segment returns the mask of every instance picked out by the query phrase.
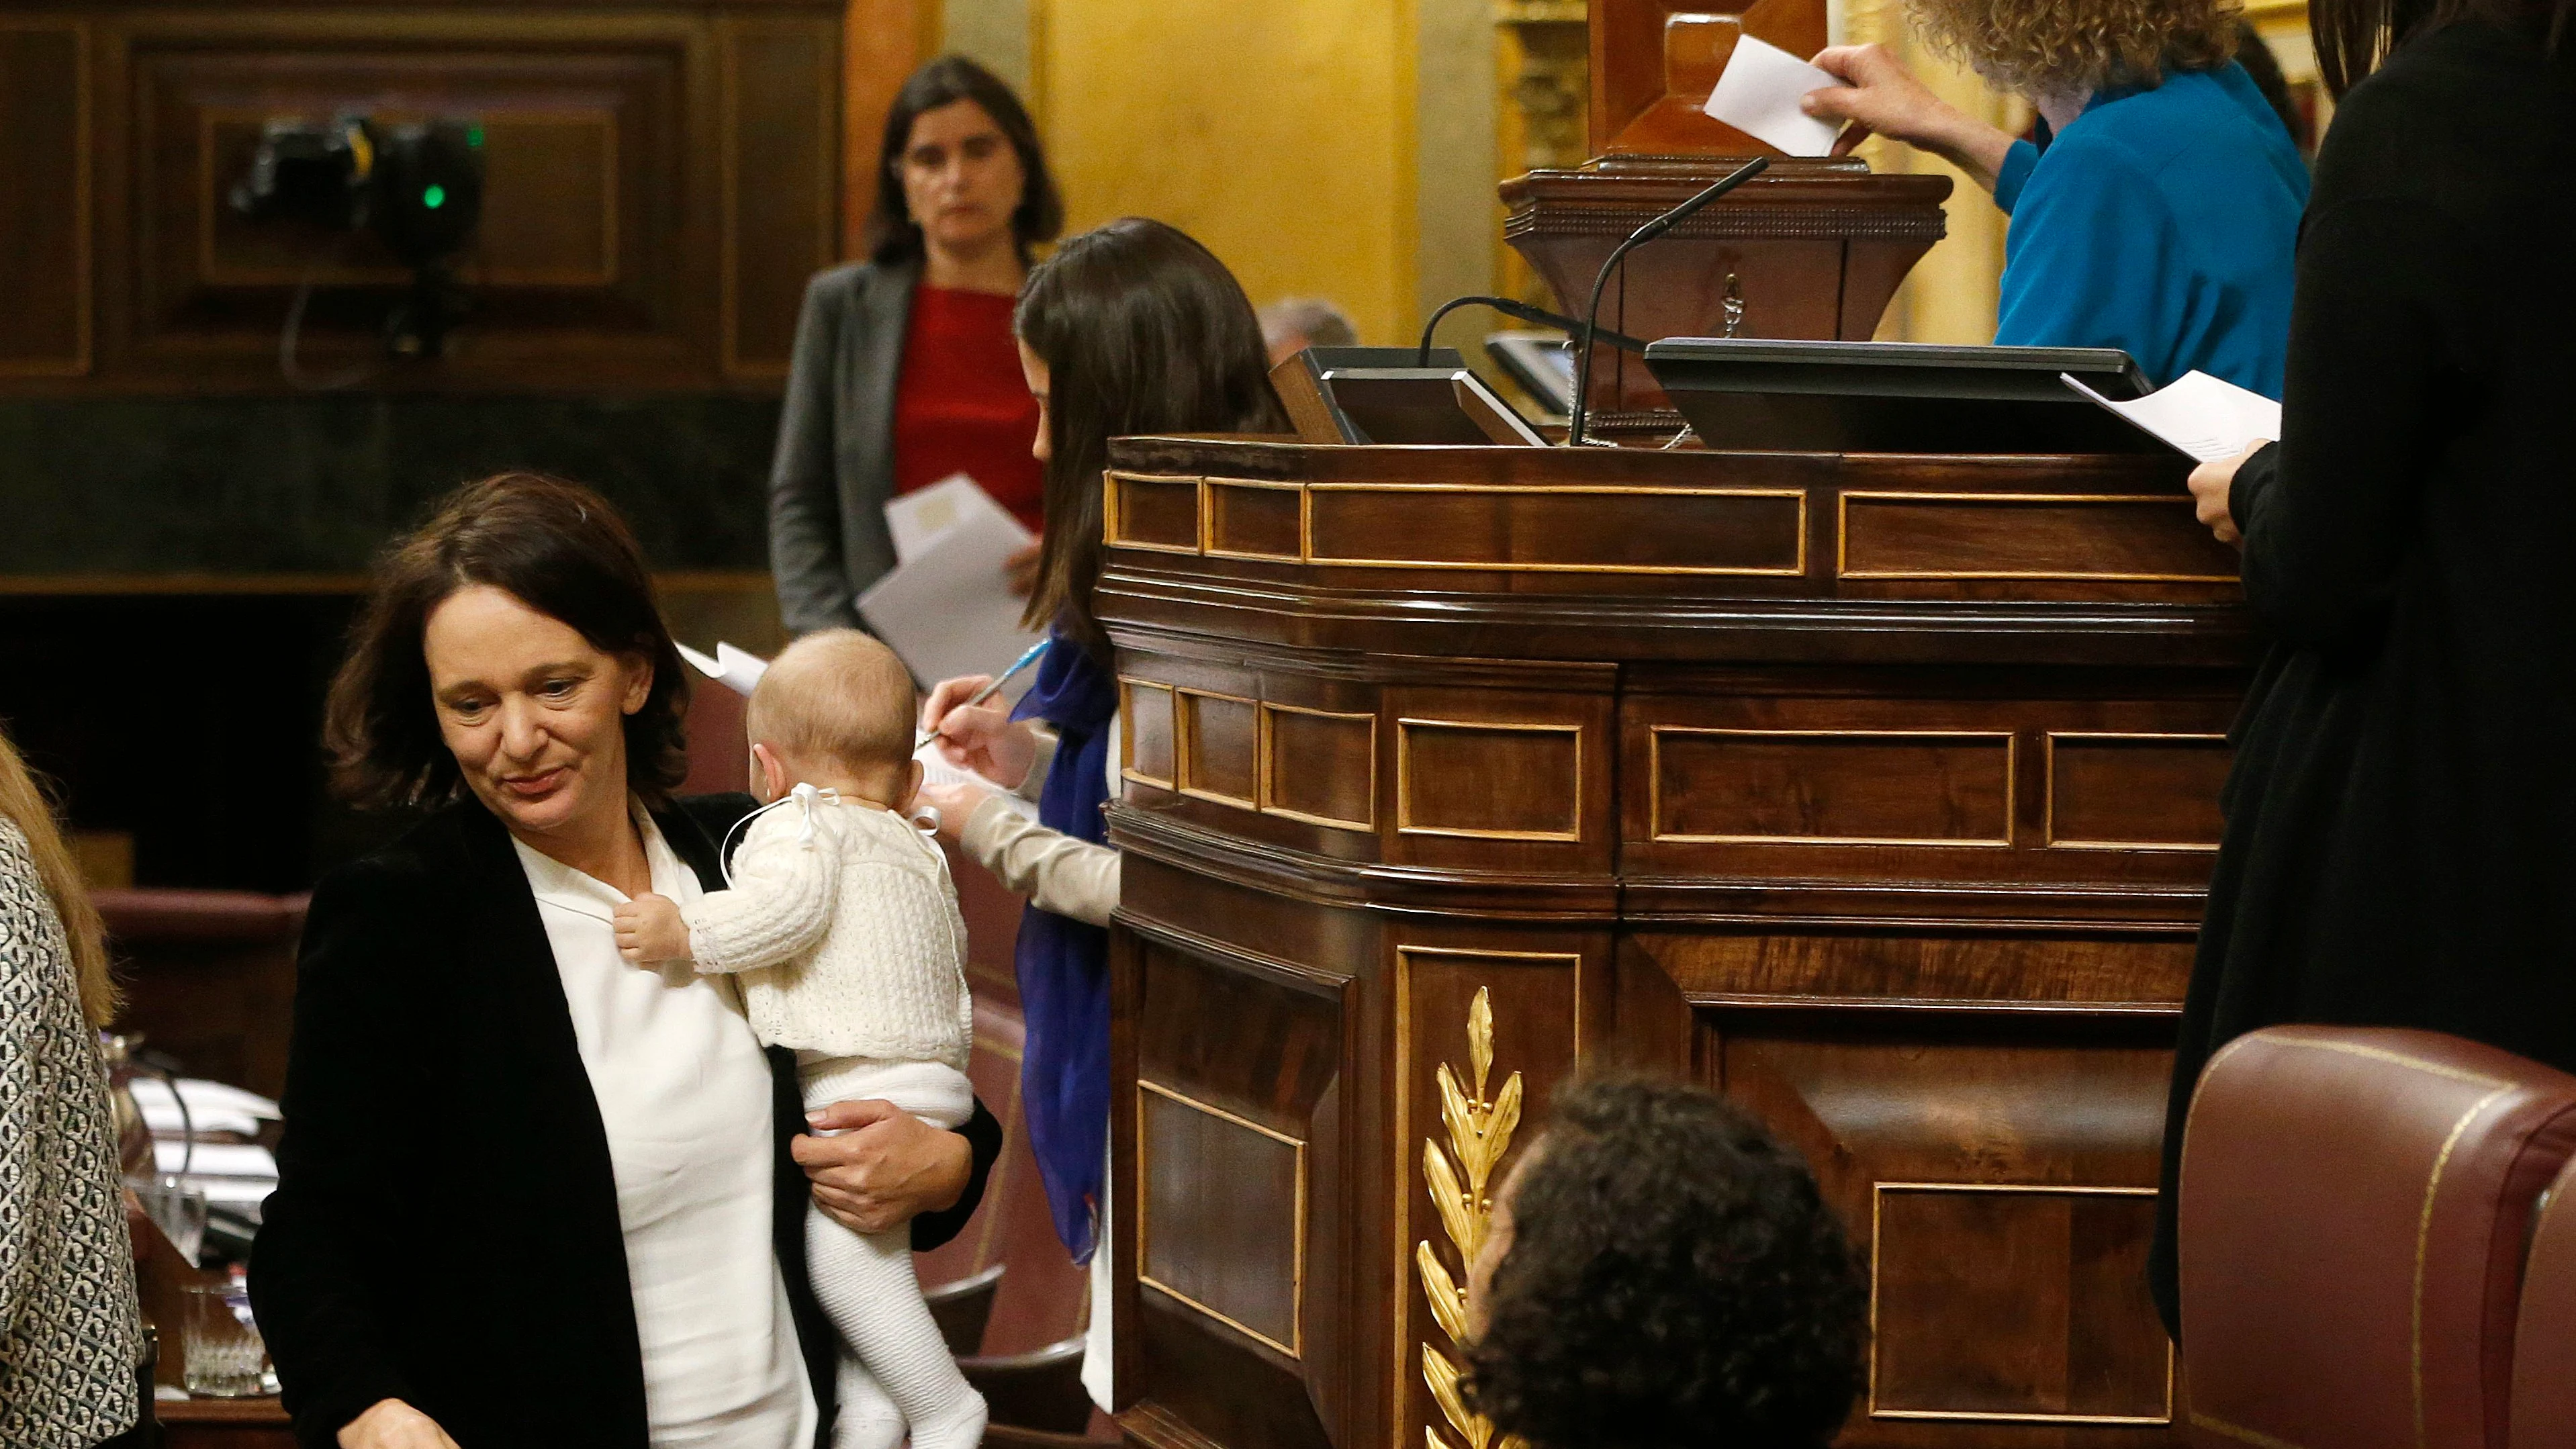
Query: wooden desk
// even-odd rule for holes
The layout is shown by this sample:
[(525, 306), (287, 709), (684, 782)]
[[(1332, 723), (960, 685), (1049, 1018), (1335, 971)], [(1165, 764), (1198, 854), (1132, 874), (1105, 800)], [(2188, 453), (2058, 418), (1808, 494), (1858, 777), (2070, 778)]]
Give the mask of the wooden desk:
[(1101, 610), (1120, 649), (1123, 790), (1110, 829), (1128, 857), (1116, 930), (1114, 1138), (1122, 1426), (1152, 1446), (1481, 1446), (1430, 1387), (1456, 1355), (1428, 1299), (1465, 1277), (1425, 1173), (1476, 1183), (1477, 1131), (1503, 1132), (1508, 1082), (1525, 1094), (1514, 1149), (1533, 1136), (1549, 1089), (1575, 1069), (1632, 1062), (1705, 1080), (1752, 1106), (1810, 1158), (1872, 1271), (1870, 1388), (1841, 1442), (1872, 1446), (2180, 1444), (2178, 1387), (2143, 1281), (2170, 1045), (2215, 843), (2228, 728), (2249, 655), (2233, 556), (2193, 523), (2179, 463), (2143, 458), (1885, 457), (1540, 449), (1334, 448), (1255, 440), (1125, 440), (1113, 446)]
[(155, 1405), (164, 1436), (164, 1449), (292, 1449), (294, 1441), (289, 1417), (275, 1397), (241, 1399), (210, 1399), (162, 1400)]

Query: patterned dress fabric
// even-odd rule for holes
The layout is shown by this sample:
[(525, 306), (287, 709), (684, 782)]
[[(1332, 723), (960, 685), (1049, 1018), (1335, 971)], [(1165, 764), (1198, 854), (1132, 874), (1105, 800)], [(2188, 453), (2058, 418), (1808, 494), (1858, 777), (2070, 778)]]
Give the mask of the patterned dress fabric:
[(107, 1076), (98, 1038), (83, 1018), (67, 939), (17, 825), (0, 818), (0, 1446), (16, 1449), (88, 1446), (129, 1429), (139, 1413), (135, 1369), (143, 1352), (134, 1266), (122, 1208)]

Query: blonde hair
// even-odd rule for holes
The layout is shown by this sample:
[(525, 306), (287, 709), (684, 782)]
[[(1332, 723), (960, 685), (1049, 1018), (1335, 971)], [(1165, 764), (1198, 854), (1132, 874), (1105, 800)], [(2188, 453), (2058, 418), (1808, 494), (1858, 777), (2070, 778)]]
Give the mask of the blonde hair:
[(805, 760), (826, 759), (856, 772), (898, 768), (908, 763), (914, 751), (916, 699), (914, 681), (898, 657), (884, 643), (857, 629), (822, 630), (795, 641), (769, 665), (750, 697), (745, 726), (751, 740)]
[(91, 1026), (103, 1028), (113, 1019), (123, 1002), (113, 978), (102, 923), (55, 817), (52, 802), (5, 733), (0, 731), (0, 816), (15, 824), (24, 837), (40, 883), (51, 900), (68, 942), (84, 1015)]
[(2158, 84), (2166, 68), (2199, 69), (2217, 66), (2235, 55), (2242, 0), (1906, 0), (1907, 11), (1933, 45), (2002, 89), (2034, 97), (2096, 87), (2123, 79)]

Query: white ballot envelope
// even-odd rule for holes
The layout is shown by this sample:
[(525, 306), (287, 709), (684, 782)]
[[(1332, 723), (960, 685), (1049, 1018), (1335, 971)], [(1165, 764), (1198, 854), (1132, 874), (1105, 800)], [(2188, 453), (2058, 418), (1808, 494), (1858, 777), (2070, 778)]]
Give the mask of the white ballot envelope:
[[(958, 476), (888, 503), (888, 523), (896, 538), (899, 564), (860, 596), (859, 611), (868, 628), (895, 650), (915, 676), (926, 684), (957, 676), (998, 672), (1039, 640), (1019, 623), (1027, 600), (1007, 590), (1003, 562), (1033, 541), (1033, 535), (968, 477)], [(1001, 692), (1012, 700), (1026, 688), (1025, 676)]]
[(2278, 441), (2281, 432), (2282, 404), (2237, 385), (2195, 370), (2165, 387), (2137, 399), (2114, 402), (2070, 375), (2060, 374), (2068, 386), (2145, 432), (2200, 462), (2217, 462), (2234, 456), (2256, 441)]
[(1739, 37), (1726, 68), (1703, 107), (1705, 114), (1794, 156), (1819, 157), (1829, 155), (1841, 124), (1810, 117), (1799, 108), (1802, 97), (1815, 90), (1844, 84), (1837, 77), (1749, 34)]
[(675, 647), (688, 663), (711, 680), (721, 683), (741, 695), (748, 696), (767, 667), (767, 661), (729, 643), (719, 642), (715, 656), (710, 656), (681, 643)]

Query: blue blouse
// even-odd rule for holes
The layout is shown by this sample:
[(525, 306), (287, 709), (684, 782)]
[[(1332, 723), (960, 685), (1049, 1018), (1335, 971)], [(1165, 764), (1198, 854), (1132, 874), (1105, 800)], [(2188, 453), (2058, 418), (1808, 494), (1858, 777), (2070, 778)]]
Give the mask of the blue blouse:
[(1996, 342), (2005, 345), (2097, 346), (2125, 348), (2158, 387), (2196, 369), (2278, 399), (2282, 394), (2297, 232), (2309, 191), (2309, 173), (2288, 133), (2241, 66), (2231, 62), (2215, 70), (2169, 73), (2160, 86), (2105, 89), (2043, 150), (2027, 141), (2014, 143), (1997, 177), (1994, 200), (2010, 216)]

